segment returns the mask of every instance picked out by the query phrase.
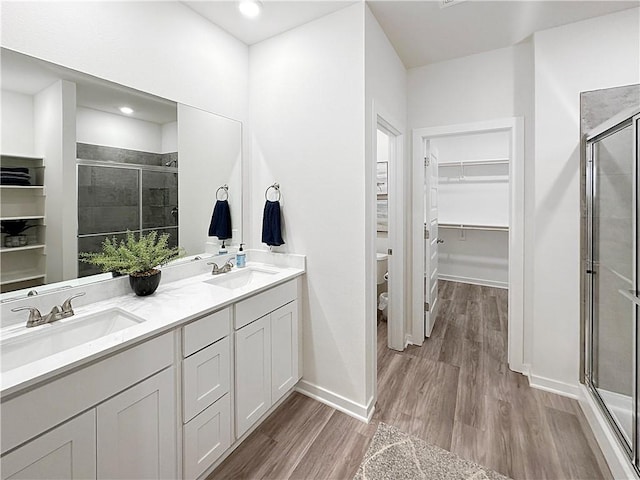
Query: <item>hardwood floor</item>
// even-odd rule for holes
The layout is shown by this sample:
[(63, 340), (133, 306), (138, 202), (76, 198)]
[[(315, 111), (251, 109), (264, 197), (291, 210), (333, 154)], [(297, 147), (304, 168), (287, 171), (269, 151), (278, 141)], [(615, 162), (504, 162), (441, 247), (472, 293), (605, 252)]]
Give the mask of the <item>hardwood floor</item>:
[(411, 346), (401, 353), (387, 349), (386, 323), (378, 325), (378, 399), (373, 421), (367, 425), (295, 392), (232, 454), (207, 479), (351, 479), (355, 474), (379, 422), (390, 424), (408, 433), (515, 479), (608, 479), (612, 477), (577, 402), (570, 399), (530, 388), (526, 377), (508, 370), (506, 360), (507, 324), (507, 290), (440, 281), (440, 311), (431, 337), (420, 347)]

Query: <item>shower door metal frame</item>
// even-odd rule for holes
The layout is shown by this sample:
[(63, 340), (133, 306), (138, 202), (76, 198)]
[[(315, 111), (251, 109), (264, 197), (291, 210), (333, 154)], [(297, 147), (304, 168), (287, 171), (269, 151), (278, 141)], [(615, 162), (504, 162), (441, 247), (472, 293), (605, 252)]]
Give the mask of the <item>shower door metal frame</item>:
[(594, 259), (593, 222), (595, 205), (594, 201), (598, 192), (596, 169), (598, 160), (595, 154), (594, 145), (599, 141), (631, 126), (633, 141), (632, 147), (633, 165), (632, 229), (633, 233), (632, 260), (633, 266), (632, 286), (636, 291), (636, 299), (638, 295), (638, 273), (640, 269), (640, 257), (637, 252), (640, 243), (638, 226), (640, 222), (640, 198), (638, 194), (640, 167), (640, 153), (638, 149), (638, 137), (640, 133), (640, 108), (622, 112), (588, 134), (585, 140), (586, 176), (586, 186), (585, 190), (587, 211), (586, 220), (586, 263), (583, 271), (586, 287), (585, 321), (587, 326), (585, 330), (585, 385), (612, 428), (619, 443), (628, 456), (636, 472), (640, 473), (640, 432), (637, 424), (640, 417), (640, 409), (638, 403), (638, 368), (640, 361), (640, 352), (638, 348), (638, 321), (640, 321), (640, 307), (635, 306), (635, 318), (633, 322), (632, 409), (632, 424), (631, 445), (628, 444), (621, 429), (606, 405), (593, 382), (593, 374), (597, 367), (594, 361), (596, 357), (594, 350), (597, 340), (593, 334), (596, 324), (593, 311), (594, 291)]

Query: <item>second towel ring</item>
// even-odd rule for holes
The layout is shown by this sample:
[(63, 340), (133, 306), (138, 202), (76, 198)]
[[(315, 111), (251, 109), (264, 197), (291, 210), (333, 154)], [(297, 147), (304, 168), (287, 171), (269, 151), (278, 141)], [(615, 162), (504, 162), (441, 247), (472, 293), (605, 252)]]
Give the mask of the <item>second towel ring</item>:
[(278, 183), (274, 183), (265, 190), (265, 200), (269, 201), (268, 194), (270, 189), (274, 189), (275, 190), (277, 194), (277, 199), (274, 201), (280, 201), (281, 195), (280, 190), (280, 186)]
[[(227, 184), (224, 184), (217, 189), (216, 192), (215, 197), (216, 195), (216, 200), (221, 200), (219, 201), (228, 200), (229, 196), (228, 191), (229, 188)], [(222, 190), (224, 197), (225, 198), (219, 198), (219, 195)]]

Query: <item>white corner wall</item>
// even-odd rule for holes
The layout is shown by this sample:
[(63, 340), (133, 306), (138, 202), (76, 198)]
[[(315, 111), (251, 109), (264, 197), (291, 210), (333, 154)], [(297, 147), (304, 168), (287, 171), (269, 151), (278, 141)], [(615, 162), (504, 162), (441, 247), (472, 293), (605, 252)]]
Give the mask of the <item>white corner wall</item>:
[(0, 147), (3, 153), (9, 153), (27, 155), (34, 155), (34, 104), (33, 96), (5, 90), (2, 90), (0, 99), (1, 105), (1, 126)]
[(580, 324), (580, 103), (579, 93), (583, 91), (620, 86), (640, 82), (640, 9), (636, 8), (536, 33), (534, 38), (535, 54), (535, 243), (533, 322), (533, 355), (531, 368), (532, 382), (537, 385), (577, 395), (579, 378)]
[(248, 61), (248, 47), (241, 42), (178, 2), (122, 2), (100, 1), (91, 2), (65, 1), (55, 2), (36, 1), (32, 2), (2, 2), (1, 43), (4, 47), (166, 98), (240, 120), (245, 120), (247, 115)]
[(404, 252), (408, 251), (410, 209), (404, 209), (404, 216), (391, 223), (388, 239), (379, 238), (376, 233), (376, 152), (374, 148), (377, 131), (377, 115), (381, 116), (403, 135), (403, 157), (398, 159), (398, 176), (395, 180), (392, 174), (388, 179), (395, 184), (390, 187), (390, 193), (397, 192), (399, 201), (406, 203), (410, 198), (410, 182), (408, 177), (403, 184), (403, 172), (407, 172), (407, 143), (409, 139), (407, 133), (407, 74), (406, 69), (369, 7), (365, 4), (364, 13), (365, 43), (365, 164), (364, 186), (366, 202), (364, 211), (365, 221), (365, 244), (366, 332), (367, 403), (370, 407), (370, 414), (375, 403), (377, 391), (377, 323), (376, 252), (381, 243), (388, 241), (394, 244), (394, 254), (389, 264), (390, 275), (404, 272), (404, 295), (399, 299), (397, 294), (392, 300), (394, 318), (405, 319), (409, 304), (409, 292), (408, 283), (410, 262)]
[[(363, 4), (357, 4), (338, 11), (250, 47), (250, 93), (252, 140), (250, 247), (265, 248), (260, 239), (265, 188), (277, 181), (281, 187), (285, 245), (274, 250), (299, 253), (307, 256), (307, 274), (304, 282), (302, 303), (304, 360), (302, 390), (356, 416), (367, 417), (365, 340), (365, 253), (362, 247), (365, 237), (364, 73), (364, 35)], [(348, 255), (335, 254), (339, 248), (348, 251)]]
[(82, 107), (78, 107), (76, 113), (76, 130), (77, 142), (112, 147), (155, 153), (163, 153), (162, 147), (163, 141), (163, 130), (160, 124)]

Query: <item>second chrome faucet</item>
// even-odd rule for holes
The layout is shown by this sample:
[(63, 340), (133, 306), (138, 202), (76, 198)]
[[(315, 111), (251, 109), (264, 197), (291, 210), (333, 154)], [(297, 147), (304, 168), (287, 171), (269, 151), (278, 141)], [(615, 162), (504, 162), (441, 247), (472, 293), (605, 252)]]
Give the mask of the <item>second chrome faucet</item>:
[(228, 260), (222, 267), (218, 267), (217, 263), (212, 262), (208, 262), (207, 265), (212, 265), (212, 275), (217, 275), (225, 273), (230, 272), (234, 266), (232, 261)]

